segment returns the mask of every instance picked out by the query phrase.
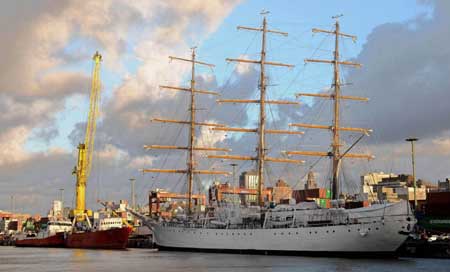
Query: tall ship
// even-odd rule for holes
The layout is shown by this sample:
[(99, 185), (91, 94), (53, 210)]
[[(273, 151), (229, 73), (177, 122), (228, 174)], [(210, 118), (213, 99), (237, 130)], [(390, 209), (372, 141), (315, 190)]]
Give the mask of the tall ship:
[(96, 123), (99, 111), (100, 95), (101, 90), (100, 71), (100, 64), (103, 58), (97, 51), (93, 57), (94, 65), (92, 76), (90, 99), (90, 104), (84, 142), (78, 145), (78, 157), (77, 164), (72, 173), (76, 176), (76, 206), (70, 213), (69, 217), (72, 221), (72, 231), (66, 235), (65, 243), (65, 247), (72, 248), (85, 248), (94, 249), (98, 248), (105, 249), (122, 249), (126, 248), (131, 229), (121, 218), (105, 218), (97, 220), (97, 224), (93, 224), (93, 214), (92, 210), (86, 209), (86, 186), (91, 169), (94, 150), (94, 144), (96, 128)]
[[(340, 100), (367, 100), (366, 98), (341, 95), (340, 65), (359, 67), (357, 63), (341, 60), (339, 53), (339, 38), (357, 38), (341, 32), (338, 16), (333, 17), (336, 21), (333, 30), (313, 29), (313, 32), (320, 32), (334, 35), (335, 41), (334, 58), (329, 60), (305, 59), (306, 62), (324, 63), (333, 65), (334, 69), (333, 81), (331, 94), (309, 94), (303, 93), (298, 95), (330, 99), (333, 101), (333, 123), (329, 125), (299, 124), (290, 124), (290, 126), (323, 129), (330, 130), (332, 135), (331, 150), (323, 152), (301, 151), (284, 151), (287, 156), (312, 156), (329, 157), (332, 163), (331, 184), (332, 200), (329, 207), (322, 207), (313, 202), (304, 202), (273, 206), (269, 205), (265, 187), (264, 171), (267, 163), (277, 163), (300, 164), (305, 162), (291, 157), (268, 157), (265, 138), (267, 134), (303, 134), (299, 131), (266, 129), (266, 104), (288, 105), (298, 103), (289, 101), (267, 100), (265, 66), (292, 67), (292, 65), (266, 60), (266, 34), (288, 36), (285, 32), (268, 29), (266, 16), (264, 13), (262, 26), (256, 28), (239, 26), (238, 29), (256, 31), (262, 34), (261, 54), (259, 60), (243, 59), (225, 59), (228, 61), (259, 65), (259, 99), (253, 100), (231, 99), (218, 99), (218, 103), (253, 103), (259, 105), (258, 128), (235, 128), (220, 124), (199, 122), (196, 118), (196, 95), (218, 95), (214, 92), (196, 88), (195, 73), (196, 65), (214, 66), (196, 59), (196, 51), (193, 47), (191, 58), (170, 57), (170, 59), (191, 63), (191, 78), (190, 87), (160, 86), (164, 89), (181, 91), (190, 95), (189, 120), (153, 119), (158, 122), (183, 124), (190, 128), (188, 146), (148, 145), (146, 149), (175, 149), (188, 151), (187, 169), (144, 169), (143, 172), (185, 174), (187, 178), (187, 206), (185, 215), (168, 220), (157, 219), (149, 220), (148, 224), (152, 228), (154, 241), (161, 249), (191, 250), (227, 252), (240, 252), (310, 255), (329, 255), (350, 256), (363, 255), (371, 257), (378, 255), (394, 255), (396, 251), (405, 240), (415, 224), (415, 220), (408, 202), (374, 204), (370, 206), (351, 209), (343, 208), (340, 201), (339, 172), (342, 160), (348, 158), (372, 159), (370, 154), (355, 154), (349, 152), (365, 134), (371, 133), (369, 129), (344, 127), (340, 126)], [(256, 166), (255, 172), (257, 176), (257, 206), (229, 205), (218, 203), (210, 203), (205, 212), (193, 212), (193, 181), (195, 175), (228, 175), (226, 171), (196, 169), (198, 164), (195, 160), (197, 151), (214, 151), (206, 158), (213, 159), (254, 161)], [(201, 126), (209, 126), (214, 131), (254, 133), (258, 136), (256, 154), (252, 156), (230, 155), (221, 155), (216, 152), (228, 152), (230, 149), (199, 146), (196, 140), (196, 129)], [(361, 133), (361, 137), (346, 150), (343, 150), (340, 134), (343, 130)]]

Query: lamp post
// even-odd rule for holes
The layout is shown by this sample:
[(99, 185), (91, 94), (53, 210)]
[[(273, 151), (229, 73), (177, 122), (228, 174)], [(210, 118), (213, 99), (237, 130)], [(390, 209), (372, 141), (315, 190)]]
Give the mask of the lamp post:
[(239, 164), (233, 163), (231, 163), (230, 166), (232, 166), (233, 172), (233, 182), (234, 186), (238, 185), (236, 183), (235, 171), (235, 167)]
[(63, 215), (64, 211), (64, 189), (62, 188), (59, 189), (60, 194), (60, 198), (62, 211), (61, 211)]
[(416, 183), (415, 166), (415, 147), (414, 143), (419, 140), (417, 139), (419, 138), (407, 138), (406, 141), (411, 142), (411, 149), (412, 167), (413, 182), (414, 190), (414, 209), (418, 208), (417, 207), (416, 187)]
[(136, 208), (136, 204), (135, 201), (136, 203), (135, 197), (136, 199), (135, 192), (135, 180), (134, 178), (130, 178), (129, 180), (131, 183), (131, 208), (134, 212)]
[(233, 186), (234, 184), (233, 189), (234, 187), (233, 192), (234, 192), (233, 197), (233, 202), (238, 201), (235, 199), (240, 199), (238, 198), (237, 198), (235, 192), (236, 194), (236, 189), (235, 191), (237, 184), (236, 185), (235, 169), (238, 164), (234, 163), (231, 163), (230, 166), (232, 166), (233, 172)]

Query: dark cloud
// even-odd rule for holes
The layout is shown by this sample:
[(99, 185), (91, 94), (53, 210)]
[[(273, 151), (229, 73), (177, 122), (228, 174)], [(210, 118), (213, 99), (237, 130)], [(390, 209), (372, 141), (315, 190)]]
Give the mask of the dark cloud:
[(450, 83), (448, 76), (450, 72), (450, 35), (449, 22), (450, 6), (448, 1), (434, 1), (434, 10), (432, 18), (428, 18), (423, 15), (403, 23), (392, 23), (379, 26), (374, 29), (356, 60), (364, 65), (361, 70), (349, 72), (348, 80), (355, 84), (345, 92), (352, 94), (364, 95), (370, 97), (370, 102), (366, 105), (349, 106), (355, 102), (349, 102), (344, 110), (349, 116), (349, 121), (362, 125), (371, 125), (375, 130), (375, 137), (379, 143), (389, 143), (401, 141), (408, 136), (431, 137), (450, 129), (450, 109), (447, 102), (449, 97)]

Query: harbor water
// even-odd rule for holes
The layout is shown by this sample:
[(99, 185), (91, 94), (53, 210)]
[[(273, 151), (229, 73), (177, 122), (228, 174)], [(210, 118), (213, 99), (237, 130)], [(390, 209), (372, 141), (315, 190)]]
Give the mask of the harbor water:
[(148, 272), (157, 271), (171, 272), (234, 271), (252, 272), (277, 271), (283, 272), (296, 271), (373, 271), (379, 272), (386, 271), (392, 272), (413, 271), (431, 271), (435, 272), (450, 271), (450, 259), (412, 259), (408, 258), (392, 259), (354, 259), (281, 256), (247, 255), (203, 253), (153, 251), (149, 249), (103, 250), (62, 249), (40, 248), (28, 248), (0, 247), (0, 271), (82, 271), (86, 272), (95, 271), (105, 271), (109, 272), (120, 271), (144, 271)]

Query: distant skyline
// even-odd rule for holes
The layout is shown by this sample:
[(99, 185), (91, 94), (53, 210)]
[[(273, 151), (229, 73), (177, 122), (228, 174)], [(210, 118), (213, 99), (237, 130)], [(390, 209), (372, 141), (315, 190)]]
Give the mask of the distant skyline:
[[(93, 171), (88, 184), (88, 205), (95, 209), (97, 199), (129, 199), (129, 177), (135, 177), (139, 204), (146, 204), (148, 191), (151, 187), (184, 189), (183, 178), (164, 175), (142, 175), (138, 169), (153, 167), (184, 168), (182, 153), (149, 152), (142, 149), (143, 144), (185, 144), (186, 134), (176, 126), (164, 127), (148, 122), (153, 117), (186, 118), (185, 98), (182, 94), (168, 93), (159, 89), (158, 84), (187, 85), (188, 66), (167, 60), (169, 55), (188, 57), (191, 46), (197, 46), (198, 58), (216, 65), (213, 71), (203, 68), (199, 70), (198, 81), (201, 87), (219, 90), (225, 98), (254, 97), (257, 91), (258, 74), (257, 67), (227, 63), (224, 58), (257, 58), (260, 51), (260, 35), (236, 29), (238, 25), (256, 27), (261, 24), (261, 10), (270, 11), (267, 17), (270, 28), (290, 32), (288, 37), (268, 36), (268, 59), (297, 65), (292, 69), (269, 68), (269, 97), (295, 100), (294, 94), (298, 92), (324, 92), (333, 78), (327, 65), (304, 64), (304, 58), (332, 58), (333, 44), (330, 35), (312, 34), (311, 27), (333, 29), (333, 15), (344, 14), (340, 20), (343, 32), (359, 36), (356, 44), (349, 40), (341, 41), (342, 57), (363, 63), (363, 68), (356, 71), (344, 69), (343, 80), (354, 83), (343, 92), (371, 98), (369, 103), (344, 104), (342, 113), (347, 125), (374, 128), (374, 134), (363, 142), (357, 151), (374, 153), (378, 158), (370, 164), (352, 161), (346, 162), (345, 173), (348, 188), (357, 185), (361, 174), (370, 171), (405, 173), (411, 172), (409, 146), (403, 139), (417, 135), (417, 177), (435, 182), (450, 176), (447, 164), (450, 158), (450, 109), (447, 104), (450, 88), (448, 77), (450, 70), (449, 27), (450, 3), (444, 0), (348, 1), (237, 1), (184, 1), (182, 6), (178, 1), (60, 1), (40, 0), (1, 3), (0, 16), (0, 57), (4, 64), (0, 69), (0, 108), (4, 114), (0, 118), (0, 210), (9, 210), (10, 195), (16, 195), (16, 209), (31, 213), (48, 211), (52, 199), (59, 198), (59, 188), (64, 188), (66, 203), (70, 205), (73, 200), (75, 182), (71, 171), (76, 162), (76, 144), (83, 140), (85, 119), (87, 114), (92, 55), (98, 50), (103, 56), (102, 73), (102, 113), (99, 121)], [(284, 127), (290, 122), (328, 123), (328, 101), (306, 99), (300, 107), (272, 107), (268, 125)], [(213, 98), (199, 98), (199, 103), (210, 111), (201, 111), (200, 117), (234, 126), (252, 126), (256, 117), (256, 108), (237, 105), (216, 106)], [(270, 139), (270, 152), (279, 156), (279, 151), (289, 148), (327, 150), (328, 133), (308, 131), (304, 137)], [(248, 155), (254, 153), (254, 140), (251, 135), (222, 134), (200, 131), (202, 141), (221, 147), (231, 146), (234, 154)], [(284, 178), (292, 185), (296, 185), (316, 159), (308, 157), (307, 166), (285, 169), (274, 165), (269, 179)], [(317, 167), (319, 184), (326, 185), (328, 162), (324, 161)], [(203, 167), (229, 168), (229, 162), (208, 162), (202, 159)], [(197, 182), (198, 189), (213, 181), (211, 176)], [(351, 143), (356, 136), (351, 134), (343, 137), (345, 144)], [(241, 164), (237, 169), (244, 171), (252, 168), (251, 163)]]

